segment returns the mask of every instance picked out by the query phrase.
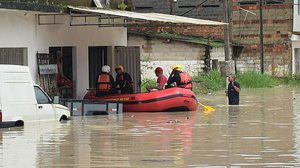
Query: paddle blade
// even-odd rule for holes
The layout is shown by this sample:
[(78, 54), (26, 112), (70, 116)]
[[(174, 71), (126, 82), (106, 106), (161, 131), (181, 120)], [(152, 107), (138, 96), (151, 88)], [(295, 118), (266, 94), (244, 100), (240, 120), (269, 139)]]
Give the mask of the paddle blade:
[(205, 105), (199, 102), (199, 104), (203, 107), (204, 111), (208, 112), (215, 111), (215, 109), (213, 107)]

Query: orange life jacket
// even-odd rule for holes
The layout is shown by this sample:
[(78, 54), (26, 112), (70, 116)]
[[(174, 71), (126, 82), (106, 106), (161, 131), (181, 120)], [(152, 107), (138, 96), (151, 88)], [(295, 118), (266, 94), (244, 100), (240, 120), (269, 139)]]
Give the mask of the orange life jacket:
[(178, 75), (180, 75), (180, 84), (177, 86), (179, 87), (187, 89), (191, 89), (192, 91), (192, 79), (189, 74), (185, 72), (182, 72)]
[(110, 76), (109, 74), (100, 74), (97, 81), (98, 83), (97, 89), (100, 91), (108, 91), (110, 90), (112, 86), (111, 87)]

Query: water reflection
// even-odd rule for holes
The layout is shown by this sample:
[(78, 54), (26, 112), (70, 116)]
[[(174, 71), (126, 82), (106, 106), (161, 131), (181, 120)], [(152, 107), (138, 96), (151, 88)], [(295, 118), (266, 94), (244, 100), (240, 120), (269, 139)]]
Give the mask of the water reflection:
[(237, 126), (239, 121), (238, 122), (239, 118), (239, 112), (240, 114), (239, 108), (241, 107), (237, 106), (233, 106), (231, 105), (227, 107), (228, 109), (227, 108), (228, 114), (228, 125), (231, 126)]
[(274, 89), (244, 89), (241, 95), (241, 106), (228, 106), (224, 92), (202, 97), (203, 102), (216, 107), (216, 111), (207, 113), (200, 110), (193, 112), (163, 113), (125, 113), (119, 116), (100, 116), (74, 117), (72, 121), (65, 123), (51, 122), (29, 123), (22, 128), (16, 128), (0, 130), (0, 167), (147, 167), (258, 167), (300, 167), (300, 142), (300, 117), (298, 113), (300, 109), (300, 89), (278, 88)]

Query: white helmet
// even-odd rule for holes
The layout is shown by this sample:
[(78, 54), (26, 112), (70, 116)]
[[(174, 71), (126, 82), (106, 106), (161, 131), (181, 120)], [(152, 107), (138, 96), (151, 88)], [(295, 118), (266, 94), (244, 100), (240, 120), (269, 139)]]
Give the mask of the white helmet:
[(110, 67), (108, 65), (104, 65), (103, 67), (102, 65), (102, 72), (110, 73)]

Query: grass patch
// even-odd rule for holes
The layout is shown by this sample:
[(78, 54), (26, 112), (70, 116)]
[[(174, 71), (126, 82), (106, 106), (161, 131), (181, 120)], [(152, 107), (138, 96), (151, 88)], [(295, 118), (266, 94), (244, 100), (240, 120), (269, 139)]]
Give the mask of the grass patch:
[(157, 84), (156, 85), (156, 80), (152, 79), (144, 79), (143, 81), (142, 79), (141, 88), (141, 92), (147, 92), (146, 87), (147, 86), (156, 86)]
[(299, 86), (300, 84), (300, 73), (298, 73), (298, 74), (286, 76), (282, 78), (279, 79), (281, 82), (287, 85), (292, 86)]
[(248, 72), (241, 73), (237, 73), (236, 81), (237, 81), (240, 83), (241, 87), (246, 88), (262, 88), (273, 87), (281, 83), (275, 78), (270, 75), (266, 74), (262, 74), (257, 72), (251, 71)]
[(198, 75), (193, 77), (193, 91), (197, 94), (203, 93), (204, 94), (214, 91), (225, 89), (226, 81), (225, 82), (225, 77), (222, 77), (220, 72), (213, 70), (206, 73), (201, 73)]
[[(247, 71), (249, 72), (237, 73), (236, 81), (240, 83), (242, 89), (243, 88), (262, 88), (273, 87), (282, 84), (290, 86), (300, 86), (300, 73), (292, 76), (292, 75), (279, 78), (277, 77), (273, 77), (270, 75), (266, 74), (262, 74), (258, 72), (252, 71)], [(216, 91), (221, 90), (225, 90), (226, 86), (226, 82), (225, 77), (221, 76), (221, 73), (217, 71), (213, 70), (206, 73), (199, 73), (199, 75), (193, 76), (193, 91), (197, 94), (205, 94)], [(146, 86), (151, 85), (156, 85), (156, 79), (144, 79), (142, 82), (141, 88), (142, 92), (146, 92)]]

